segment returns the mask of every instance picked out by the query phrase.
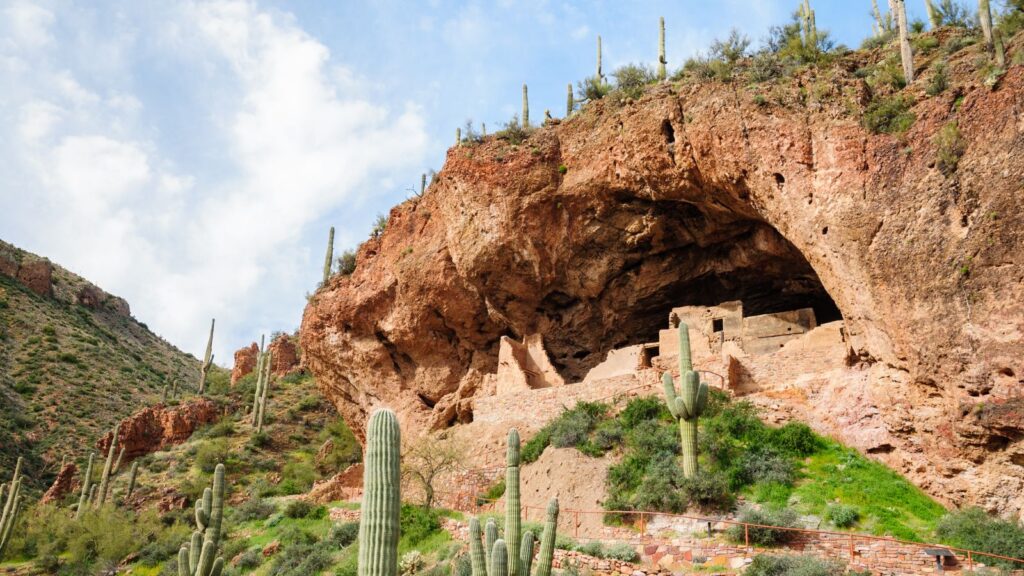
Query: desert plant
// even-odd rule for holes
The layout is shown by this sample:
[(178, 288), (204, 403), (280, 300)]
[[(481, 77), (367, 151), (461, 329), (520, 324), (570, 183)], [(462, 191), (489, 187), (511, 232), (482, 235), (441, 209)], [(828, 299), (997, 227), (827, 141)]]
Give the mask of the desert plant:
[(823, 560), (812, 556), (794, 555), (778, 555), (758, 554), (744, 572), (744, 576), (841, 576), (846, 573), (844, 564), (836, 560)]
[(902, 96), (894, 96), (894, 97), (879, 99), (871, 102), (865, 111), (862, 121), (863, 126), (873, 133), (899, 134), (907, 131), (917, 118), (910, 110), (910, 100)]
[(267, 400), (270, 386), (272, 359), (273, 358), (272, 351), (268, 349), (264, 356), (262, 379), (262, 384), (259, 388), (259, 395), (258, 405), (254, 406), (254, 410), (256, 421), (255, 435), (262, 433), (266, 410)]
[(331, 274), (332, 268), (333, 256), (334, 240), (335, 230), (333, 226), (329, 230), (329, 235), (323, 271), (323, 284), (326, 284)]
[(204, 359), (200, 366), (200, 378), (198, 388), (198, 395), (204, 395), (206, 388), (206, 383), (209, 371), (212, 366), (214, 357), (212, 350), (212, 342), (214, 334), (215, 319), (211, 319), (211, 325), (207, 344), (204, 356)]
[(326, 539), (340, 548), (344, 548), (357, 541), (359, 530), (359, 522), (334, 523), (329, 531)]
[(664, 17), (660, 17), (659, 22), (659, 46), (658, 65), (657, 76), (658, 80), (663, 81), (666, 79), (667, 73), (667, 62), (665, 48), (665, 22)]
[(222, 557), (216, 557), (221, 537), (225, 493), (224, 464), (218, 464), (215, 469), (212, 487), (208, 487), (204, 490), (202, 498), (196, 502), (195, 515), (197, 530), (193, 532), (190, 542), (183, 545), (178, 553), (178, 568), (180, 576), (218, 576), (223, 569), (224, 561)]
[(125, 494), (124, 498), (126, 499), (130, 498), (134, 491), (136, 483), (139, 464), (139, 460), (135, 460), (132, 464), (129, 474), (128, 485)]
[(616, 88), (629, 98), (639, 98), (642, 94), (645, 87), (650, 84), (656, 81), (658, 77), (652, 70), (645, 66), (633, 64), (629, 64), (616, 69), (612, 74), (616, 80)]
[(2, 559), (13, 532), (14, 526), (22, 505), (22, 499), (20, 494), (21, 484), (21, 469), (23, 462), (23, 457), (18, 457), (11, 482), (6, 487), (6, 498), (5, 494), (4, 485), (0, 485), (0, 500), (5, 501), (0, 518), (0, 559)]
[(603, 83), (605, 78), (602, 72), (602, 40), (600, 34), (597, 37), (597, 59), (595, 80), (599, 84)]
[(740, 511), (739, 519), (742, 523), (759, 525), (746, 527), (742, 525), (735, 525), (728, 530), (728, 534), (735, 542), (745, 542), (748, 535), (751, 544), (761, 546), (776, 546), (792, 540), (799, 532), (786, 529), (797, 527), (798, 516), (793, 510), (786, 508), (765, 508), (759, 509), (747, 506)]
[(960, 159), (966, 150), (966, 145), (962, 137), (956, 121), (945, 124), (935, 138), (936, 148), (936, 165), (944, 175), (948, 176), (952, 174), (956, 171)]
[(932, 67), (932, 75), (926, 88), (926, 93), (930, 96), (936, 96), (945, 91), (948, 87), (948, 78), (946, 72), (946, 64), (941, 61), (937, 61)]
[(98, 497), (94, 504), (97, 508), (105, 502), (108, 493), (110, 477), (112, 472), (114, 455), (119, 429), (119, 422), (113, 430), (107, 456), (101, 478), (100, 484), (97, 495)]
[(398, 553), (400, 498), (400, 430), (396, 414), (388, 409), (379, 409), (371, 415), (367, 428), (364, 476), (364, 488), (359, 536), (359, 576), (394, 576), (398, 569)]
[(356, 265), (356, 252), (353, 250), (345, 250), (337, 260), (338, 272), (343, 275), (350, 275), (355, 271)]
[(826, 508), (825, 519), (838, 528), (847, 528), (854, 525), (860, 519), (860, 515), (857, 509), (851, 506), (840, 504), (831, 504)]
[(496, 133), (497, 138), (508, 141), (510, 144), (517, 145), (522, 143), (529, 135), (527, 131), (523, 129), (518, 117), (514, 115), (510, 121), (504, 124), (503, 129)]
[(82, 477), (81, 486), (81, 493), (77, 510), (75, 516), (76, 520), (80, 518), (83, 511), (89, 501), (89, 496), (91, 489), (92, 473), (95, 457), (95, 453), (90, 453), (86, 470)]
[(679, 425), (683, 457), (683, 473), (686, 478), (692, 478), (698, 474), (698, 446), (697, 442), (698, 420), (706, 407), (708, 395), (708, 387), (706, 383), (700, 382), (698, 374), (692, 370), (692, 364), (688, 328), (685, 323), (680, 322), (678, 329), (679, 348), (678, 357), (681, 385), (679, 397), (671, 375), (667, 372), (662, 374), (667, 406)]
[(528, 92), (528, 87), (524, 82), (522, 89), (522, 123), (521, 125), (524, 130), (529, 128), (530, 124), (529, 119)]
[(896, 18), (899, 34), (900, 53), (905, 79), (908, 84), (912, 83), (914, 79), (914, 74), (913, 53), (910, 42), (910, 31), (908, 27), (905, 4), (905, 0), (892, 0), (892, 4), (896, 12)]
[[(1016, 522), (991, 517), (981, 508), (968, 508), (949, 513), (942, 517), (937, 526), (937, 534), (942, 541), (954, 546), (995, 554), (1012, 557), (1020, 556), (1020, 551), (1024, 549), (1024, 527)], [(991, 558), (984, 561), (988, 564), (1006, 568), (1020, 568), (1011, 562)]]
[(465, 457), (465, 451), (462, 445), (452, 438), (435, 438), (427, 434), (406, 445), (402, 459), (402, 477), (412, 481), (422, 489), (424, 494), (424, 506), (428, 508), (432, 507), (434, 501), (436, 484), (440, 477), (461, 467)]
[(640, 560), (640, 556), (635, 547), (628, 543), (624, 542), (618, 542), (607, 547), (604, 553), (604, 557), (632, 563), (636, 563)]

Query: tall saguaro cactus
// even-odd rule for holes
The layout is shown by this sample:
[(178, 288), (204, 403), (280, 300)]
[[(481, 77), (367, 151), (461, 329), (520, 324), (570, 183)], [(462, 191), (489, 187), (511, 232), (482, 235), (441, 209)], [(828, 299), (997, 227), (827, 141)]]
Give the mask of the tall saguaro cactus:
[(566, 117), (567, 118), (572, 115), (574, 108), (574, 98), (573, 87), (571, 83), (569, 83), (567, 89)]
[(683, 470), (685, 478), (694, 478), (698, 472), (698, 451), (697, 444), (698, 420), (705, 410), (709, 393), (707, 384), (699, 381), (699, 376), (692, 368), (688, 326), (680, 321), (678, 330), (679, 348), (679, 366), (681, 385), (678, 397), (671, 374), (667, 372), (662, 375), (667, 405), (673, 417), (677, 419), (680, 430), (683, 459)]
[(270, 383), (272, 360), (272, 350), (266, 352), (262, 368), (263, 368), (263, 382), (261, 390), (261, 395), (258, 401), (256, 420), (256, 433), (258, 434), (262, 432)]
[(75, 520), (79, 519), (84, 509), (89, 501), (92, 484), (92, 474), (95, 457), (95, 453), (90, 453), (87, 466), (81, 482), (81, 493), (77, 510), (76, 509)]
[(914, 77), (913, 51), (909, 39), (910, 35), (906, 13), (905, 0), (891, 0), (895, 9), (897, 24), (899, 32), (900, 53), (905, 80), (907, 84), (913, 83)]
[(114, 454), (116, 446), (119, 429), (119, 423), (114, 427), (108, 452), (101, 478), (96, 500), (94, 505), (97, 509), (105, 502), (108, 493), (110, 478), (113, 470)]
[(530, 124), (529, 119), (528, 90), (527, 84), (524, 83), (522, 87), (522, 114), (521, 127), (524, 129), (529, 128)]
[(329, 237), (326, 252), (326, 254), (323, 271), (323, 279), (322, 283), (326, 284), (331, 274), (333, 258), (335, 228), (331, 225), (329, 232)]
[(942, 23), (940, 13), (936, 10), (932, 0), (925, 0), (925, 4), (927, 16), (932, 29), (936, 29), (940, 27)]
[[(535, 540), (534, 532), (528, 531), (520, 535), (522, 529), (520, 486), (520, 439), (517, 430), (509, 429), (507, 446), (505, 532), (499, 540), (497, 525), (489, 518), (484, 533), (484, 544), (480, 545), (481, 533), (479, 519), (473, 518), (470, 522), (470, 551), (473, 576), (530, 576)], [(557, 498), (553, 498), (548, 505), (547, 521), (543, 532), (536, 576), (550, 576), (557, 528), (558, 506)], [(519, 542), (519, 552), (507, 549), (507, 542)]]
[(6, 495), (3, 486), (0, 486), (0, 499), (3, 499), (4, 504), (0, 518), (0, 559), (2, 559), (5, 549), (9, 541), (15, 522), (20, 511), (22, 499), (20, 494), (21, 484), (21, 477), (20, 473), (24, 458), (20, 457), (17, 460), (13, 476), (11, 481), (6, 487)]
[(991, 10), (989, 0), (979, 0), (979, 4), (978, 15), (987, 49), (993, 54), (997, 65), (1001, 68), (1005, 68), (1005, 57), (1003, 44), (998, 32), (993, 25)]
[(211, 324), (210, 331), (203, 361), (201, 365), (199, 386), (198, 387), (198, 394), (201, 395), (205, 393), (206, 383), (208, 372), (212, 365), (214, 356), (212, 352), (212, 344), (214, 333), (215, 319), (211, 319)]
[[(506, 543), (514, 544), (520, 542), (521, 534), (520, 463), (520, 438), (517, 430), (513, 428), (508, 431), (507, 442), (505, 529), (504, 536)], [(514, 553), (508, 554), (508, 576), (519, 576), (520, 556)]]
[(223, 569), (225, 559), (216, 556), (220, 540), (225, 498), (225, 466), (219, 463), (215, 469), (212, 487), (206, 488), (201, 499), (196, 502), (195, 515), (197, 530), (193, 532), (190, 542), (183, 545), (178, 554), (178, 576), (219, 576)]
[(667, 76), (667, 63), (665, 47), (665, 21), (664, 17), (660, 17), (659, 24), (659, 46), (658, 69), (658, 79), (664, 81)]
[(125, 499), (130, 498), (134, 491), (136, 483), (139, 461), (137, 460), (132, 463), (131, 469), (130, 467), (128, 485), (125, 494)]
[(261, 335), (260, 346), (257, 355), (257, 363), (255, 371), (257, 379), (250, 418), (251, 425), (255, 426), (257, 422), (260, 399), (262, 395), (262, 391), (264, 372), (263, 365), (266, 360), (264, 351), (265, 335)]
[(602, 84), (605, 78), (602, 71), (602, 42), (601, 37), (599, 34), (597, 37), (597, 60), (596, 79), (598, 84)]
[(367, 429), (364, 465), (364, 491), (361, 509), (362, 513), (359, 530), (358, 576), (396, 576), (398, 565), (399, 514), (400, 506), (400, 429), (396, 414), (388, 409), (379, 409), (371, 415)]

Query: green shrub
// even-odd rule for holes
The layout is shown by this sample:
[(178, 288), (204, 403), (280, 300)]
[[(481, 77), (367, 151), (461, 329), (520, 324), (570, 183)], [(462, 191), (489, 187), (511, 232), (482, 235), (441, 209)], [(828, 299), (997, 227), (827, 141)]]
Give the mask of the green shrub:
[(728, 481), (724, 474), (705, 470), (700, 472), (693, 478), (684, 480), (681, 487), (689, 503), (697, 506), (702, 509), (721, 510), (731, 510), (735, 502), (735, 498), (730, 490)]
[(621, 421), (617, 419), (606, 420), (597, 425), (593, 433), (592, 444), (601, 452), (608, 451), (622, 443), (625, 432)]
[(625, 542), (616, 542), (608, 547), (604, 552), (604, 557), (606, 558), (618, 560), (626, 562), (635, 563), (640, 560), (640, 555), (633, 546)]
[(550, 443), (551, 434), (550, 427), (545, 426), (521, 448), (521, 461), (525, 464), (531, 463), (537, 460)]
[[(685, 511), (689, 502), (689, 495), (686, 489), (686, 481), (674, 455), (662, 454), (651, 459), (639, 483), (630, 498), (627, 490), (617, 491), (614, 486), (610, 487), (610, 496), (624, 498), (625, 509), (681, 513)], [(609, 474), (610, 481), (613, 476)]]
[[(1019, 557), (1024, 549), (1024, 527), (1015, 522), (993, 518), (979, 508), (968, 508), (963, 510), (949, 513), (940, 520), (937, 527), (937, 534), (941, 541), (952, 546), (1011, 557)], [(994, 559), (984, 559), (986, 564), (1008, 568), (1019, 568), (1010, 562)]]
[(957, 122), (946, 123), (935, 138), (936, 148), (936, 165), (943, 174), (948, 176), (952, 174), (956, 171), (960, 159), (966, 150), (966, 144), (963, 139), (959, 130)]
[(332, 556), (332, 551), (329, 544), (323, 543), (303, 544), (284, 547), (282, 551), (275, 556), (273, 564), (269, 572), (269, 576), (314, 576), (320, 574), (333, 563)]
[(910, 111), (910, 99), (900, 96), (895, 96), (877, 100), (870, 103), (865, 111), (862, 121), (863, 126), (873, 133), (901, 134), (910, 128), (916, 119), (914, 113)]
[(604, 548), (602, 543), (598, 540), (593, 540), (578, 545), (576, 549), (579, 553), (598, 558), (604, 558)]
[(746, 453), (739, 457), (735, 465), (729, 469), (730, 486), (734, 489), (738, 489), (745, 485), (760, 482), (781, 484), (787, 486), (791, 486), (795, 480), (796, 474), (795, 465), (789, 457), (785, 456), (775, 447), (761, 445), (751, 449)]
[(506, 141), (513, 145), (518, 145), (524, 142), (529, 135), (528, 129), (523, 128), (519, 119), (518, 115), (514, 115), (512, 119), (503, 125), (502, 129), (495, 134), (496, 138)]
[(293, 460), (284, 465), (282, 472), (282, 480), (278, 487), (280, 492), (285, 495), (301, 494), (307, 492), (312, 486), (317, 476), (312, 463), (310, 459), (305, 458), (297, 460)]
[(744, 572), (744, 576), (842, 576), (846, 572), (844, 564), (837, 560), (823, 560), (812, 556), (794, 555), (778, 555), (758, 554)]
[(406, 546), (413, 545), (426, 539), (435, 533), (439, 532), (441, 528), (438, 512), (432, 509), (428, 509), (418, 506), (403, 504), (400, 511), (400, 528), (402, 544)]
[(319, 436), (319, 441), (324, 442), (330, 439), (333, 445), (332, 449), (317, 463), (317, 468), (321, 473), (330, 474), (348, 467), (361, 461), (362, 457), (361, 447), (357, 440), (342, 418), (338, 417), (329, 423)]
[(629, 98), (639, 98), (643, 93), (646, 86), (657, 82), (658, 79), (656, 73), (649, 66), (634, 64), (627, 64), (617, 69), (611, 73), (615, 77), (616, 83), (616, 88)]
[(285, 506), (284, 513), (286, 517), (295, 519), (302, 518), (307, 518), (320, 519), (325, 517), (327, 513), (326, 507), (315, 505), (305, 500), (292, 500)]
[(195, 462), (199, 469), (208, 474), (213, 472), (217, 464), (227, 459), (230, 455), (230, 451), (227, 442), (221, 438), (203, 442), (197, 447), (195, 458)]
[(656, 396), (647, 396), (632, 399), (619, 415), (618, 418), (625, 429), (630, 430), (634, 428), (642, 422), (649, 420), (655, 420), (669, 423), (673, 422), (671, 415), (666, 406), (664, 400)]
[(276, 505), (258, 496), (253, 496), (238, 506), (230, 508), (230, 511), (236, 522), (243, 522), (255, 520), (264, 520), (274, 513), (277, 509)]
[(736, 525), (729, 528), (727, 534), (734, 542), (744, 542), (747, 533), (749, 532), (750, 543), (759, 546), (776, 546), (791, 541), (799, 534), (795, 531), (781, 529), (783, 528), (797, 528), (798, 516), (793, 510), (786, 508), (764, 508), (758, 509), (748, 506), (742, 509), (738, 518), (740, 522), (772, 527), (750, 527), (746, 529), (741, 525)]
[(807, 457), (821, 449), (822, 443), (818, 436), (806, 424), (799, 422), (790, 422), (779, 428), (769, 429), (766, 445), (776, 448), (783, 454), (795, 457)]
[(358, 537), (359, 527), (359, 521), (347, 522), (333, 524), (327, 536), (327, 540), (340, 548), (346, 547), (356, 541)]
[(260, 549), (258, 547), (254, 548), (251, 548), (242, 553), (234, 563), (239, 569), (251, 571), (261, 565), (263, 560), (263, 556)]
[(584, 103), (600, 100), (610, 92), (612, 88), (611, 85), (595, 77), (588, 77), (577, 83), (577, 92), (576, 99)]
[(775, 54), (768, 52), (758, 52), (751, 60), (747, 70), (747, 75), (752, 82), (757, 83), (768, 81), (783, 75), (785, 71), (783, 64)]
[(826, 509), (825, 516), (825, 520), (829, 522), (837, 528), (847, 528), (857, 523), (860, 518), (858, 510), (854, 507), (840, 504), (830, 504)]
[(215, 424), (206, 429), (203, 436), (210, 438), (217, 438), (229, 436), (234, 434), (235, 430), (233, 421), (225, 417)]
[(945, 91), (948, 87), (948, 78), (946, 72), (947, 67), (945, 63), (941, 61), (937, 61), (932, 67), (932, 74), (926, 88), (926, 93), (930, 96), (936, 96)]
[(337, 258), (338, 272), (343, 275), (347, 276), (352, 274), (356, 268), (356, 251), (349, 249), (342, 252), (341, 256)]
[(494, 484), (490, 486), (487, 490), (478, 500), (478, 505), (482, 505), (493, 502), (500, 498), (504, 495), (506, 487), (505, 479), (501, 478)]

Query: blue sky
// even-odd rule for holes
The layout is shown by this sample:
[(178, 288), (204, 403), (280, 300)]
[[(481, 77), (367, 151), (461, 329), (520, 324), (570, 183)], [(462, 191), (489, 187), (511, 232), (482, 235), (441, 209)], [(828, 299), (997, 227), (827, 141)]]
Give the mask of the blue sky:
[[(211, 2), (0, 0), (0, 238), (52, 259), (130, 301), (135, 316), (185, 351), (201, 353), (210, 316), (218, 319), (215, 352), (220, 364), (229, 365), (232, 350), (274, 330), (295, 330), (306, 298), (319, 279), (328, 226), (337, 226), (336, 254), (367, 236), (374, 217), (407, 197), (423, 172), (439, 168), (456, 129), (470, 119), (494, 129), (520, 110), (521, 83), (529, 84), (532, 116), (564, 113), (566, 84), (593, 73), (596, 34), (602, 34), (606, 72), (624, 63), (655, 61), (658, 16), (665, 16), (670, 69), (736, 26), (758, 45), (771, 25), (786, 22), (796, 1), (742, 0), (647, 2), (553, 2), (538, 0), (483, 2), (399, 2), (215, 0)], [(838, 41), (855, 47), (870, 32), (869, 1), (813, 0), (819, 28), (829, 29)], [(911, 17), (923, 17), (923, 1), (908, 0)]]

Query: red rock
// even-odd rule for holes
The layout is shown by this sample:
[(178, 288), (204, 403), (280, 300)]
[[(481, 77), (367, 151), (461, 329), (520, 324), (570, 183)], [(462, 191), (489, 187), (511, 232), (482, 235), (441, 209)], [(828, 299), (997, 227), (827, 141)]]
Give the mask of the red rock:
[(278, 552), (280, 548), (280, 541), (274, 540), (266, 545), (262, 550), (262, 554), (264, 557), (268, 557)]
[(251, 373), (256, 367), (259, 350), (259, 346), (254, 342), (249, 346), (241, 348), (234, 353), (234, 364), (232, 370), (230, 383), (233, 387), (240, 379)]
[(40, 504), (57, 503), (61, 502), (66, 495), (79, 489), (80, 483), (76, 476), (78, 472), (77, 465), (73, 462), (68, 462), (62, 467), (50, 488), (47, 491), (40, 500)]
[(297, 348), (295, 344), (289, 336), (284, 334), (280, 334), (269, 344), (268, 348), (271, 353), (271, 370), (274, 375), (279, 376), (284, 376), (298, 369), (300, 362)]
[[(118, 445), (124, 447), (127, 461), (164, 448), (181, 443), (188, 439), (197, 428), (217, 420), (220, 414), (215, 403), (206, 398), (194, 398), (182, 404), (172, 407), (156, 406), (148, 407), (121, 421), (118, 431)], [(113, 434), (109, 432), (96, 443), (100, 453), (105, 453)]]
[(53, 293), (52, 275), (53, 267), (49, 260), (43, 259), (24, 262), (23, 260), (18, 270), (17, 275), (18, 281), (37, 294), (46, 297), (51, 297)]
[(311, 489), (303, 498), (315, 503), (321, 504), (339, 500), (353, 500), (362, 496), (363, 464), (353, 464), (341, 472), (325, 480), (317, 481)]

